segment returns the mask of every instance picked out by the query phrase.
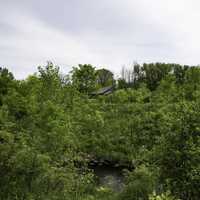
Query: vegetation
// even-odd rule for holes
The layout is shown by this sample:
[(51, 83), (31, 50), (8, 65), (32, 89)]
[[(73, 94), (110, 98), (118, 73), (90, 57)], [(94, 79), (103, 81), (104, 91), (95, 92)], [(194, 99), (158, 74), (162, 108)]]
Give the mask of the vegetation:
[[(121, 77), (115, 81), (113, 73), (106, 69), (97, 70), (91, 65), (80, 65), (76, 67), (67, 75), (61, 74), (58, 67), (48, 61), (47, 66), (38, 67), (38, 73), (30, 76), (23, 80), (16, 80), (11, 72), (4, 68), (0, 68), (0, 199), (5, 200), (101, 200), (158, 200), (198, 200), (200, 196), (200, 68), (196, 66), (183, 66), (175, 64), (154, 63), (141, 65), (136, 64), (130, 69), (123, 68)], [(122, 166), (127, 169), (125, 185), (123, 191), (118, 193), (108, 188), (100, 187), (96, 184), (93, 171), (88, 166), (92, 160), (102, 160)], [(115, 86), (115, 91), (108, 95), (91, 96), (91, 93), (98, 89), (107, 86)]]

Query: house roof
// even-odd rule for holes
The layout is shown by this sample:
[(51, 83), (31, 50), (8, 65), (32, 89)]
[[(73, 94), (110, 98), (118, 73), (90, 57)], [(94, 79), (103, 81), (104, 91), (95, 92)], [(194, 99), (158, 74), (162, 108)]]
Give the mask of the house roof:
[(98, 90), (91, 93), (93, 95), (106, 95), (112, 93), (112, 92), (114, 88), (114, 86), (106, 86), (108, 87), (104, 87), (99, 89)]

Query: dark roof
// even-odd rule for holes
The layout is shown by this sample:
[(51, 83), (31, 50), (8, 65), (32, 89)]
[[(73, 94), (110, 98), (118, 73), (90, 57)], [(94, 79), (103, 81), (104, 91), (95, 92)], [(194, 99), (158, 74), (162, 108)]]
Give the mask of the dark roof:
[(113, 92), (114, 86), (106, 86), (108, 87), (101, 88), (96, 91), (95, 91), (90, 94), (95, 95), (105, 95), (109, 94)]

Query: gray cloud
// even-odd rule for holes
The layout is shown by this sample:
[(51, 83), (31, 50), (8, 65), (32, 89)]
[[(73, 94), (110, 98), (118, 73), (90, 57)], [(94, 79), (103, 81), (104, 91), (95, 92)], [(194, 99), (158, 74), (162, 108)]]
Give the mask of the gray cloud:
[(0, 10), (0, 51), (1, 65), (5, 66), (14, 72), (17, 78), (23, 78), (37, 70), (37, 65), (44, 65), (47, 60), (51, 60), (62, 67), (63, 72), (69, 71), (71, 66), (77, 65), (79, 63), (90, 63), (96, 65), (97, 67), (104, 66), (117, 73), (121, 70), (121, 65), (131, 63), (134, 61), (143, 62), (173, 62), (191, 64), (199, 64), (198, 57), (198, 53), (200, 50), (200, 38), (199, 40), (200, 29), (198, 23), (200, 16), (199, 12), (200, 4), (197, 0), (170, 0), (166, 1), (154, 0), (103, 0), (99, 1), (95, 0), (60, 0), (56, 1), (52, 0), (24, 0), (6, 1), (0, 0), (1, 5)]

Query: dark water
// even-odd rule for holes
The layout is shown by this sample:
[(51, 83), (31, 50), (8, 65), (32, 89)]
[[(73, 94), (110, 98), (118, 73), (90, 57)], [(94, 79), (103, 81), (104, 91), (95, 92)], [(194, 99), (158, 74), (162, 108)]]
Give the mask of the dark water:
[(119, 192), (123, 190), (124, 184), (124, 177), (122, 171), (122, 169), (114, 167), (107, 165), (95, 165), (97, 166), (92, 166), (91, 168), (96, 176), (97, 180), (97, 182), (100, 186), (107, 187), (113, 190), (114, 191)]

